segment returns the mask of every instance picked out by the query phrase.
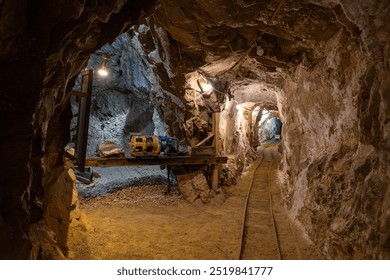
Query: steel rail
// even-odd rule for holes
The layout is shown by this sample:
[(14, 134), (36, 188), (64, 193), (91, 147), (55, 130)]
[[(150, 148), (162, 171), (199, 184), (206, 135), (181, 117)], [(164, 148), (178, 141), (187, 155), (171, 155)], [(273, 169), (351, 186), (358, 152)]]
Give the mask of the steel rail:
[(264, 152), (261, 160), (256, 167), (252, 177), (250, 186), (247, 193), (245, 202), (243, 214), (241, 231), (240, 242), (240, 248), (238, 256), (238, 260), (242, 259), (243, 246), (245, 230), (246, 221), (248, 208), (248, 205), (250, 194), (252, 190), (253, 185), (256, 172), (263, 162), (264, 158)]
[(282, 256), (280, 246), (279, 236), (278, 236), (276, 224), (275, 219), (273, 208), (272, 195), (272, 189), (271, 191), (269, 176), (270, 178), (270, 172), (272, 168), (274, 162), (274, 158), (273, 153), (271, 150), (271, 155), (272, 161), (271, 159), (271, 164), (267, 172), (267, 183), (269, 194), (269, 201), (270, 199), (269, 206), (269, 210), (271, 214), (272, 220), (273, 229), (278, 256), (279, 260), (282, 260)]
[[(249, 199), (251, 195), (253, 187), (254, 179), (259, 168), (264, 162), (265, 154), (266, 149), (263, 150), (262, 158), (256, 167), (251, 180), (250, 186), (247, 193), (244, 208), (242, 221), (240, 241), (240, 248), (237, 259), (242, 259), (244, 241), (245, 229), (248, 213), (248, 205)], [(282, 256), (280, 246), (279, 238), (276, 225), (272, 202), (272, 195), (270, 185), (270, 172), (272, 167), (274, 163), (274, 156), (271, 150), (271, 164), (268, 168), (267, 173), (267, 182), (269, 201), (269, 209), (270, 215), (272, 219), (272, 225), (276, 246), (277, 254), (278, 254), (277, 258), (281, 260)]]

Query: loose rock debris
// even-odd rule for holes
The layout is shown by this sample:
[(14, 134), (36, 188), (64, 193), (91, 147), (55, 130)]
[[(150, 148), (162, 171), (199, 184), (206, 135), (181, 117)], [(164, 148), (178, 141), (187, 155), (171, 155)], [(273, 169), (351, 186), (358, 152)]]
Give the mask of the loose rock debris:
[(125, 207), (127, 206), (148, 207), (159, 205), (175, 205), (179, 201), (184, 199), (177, 188), (173, 188), (168, 192), (167, 185), (150, 185), (146, 186), (133, 186), (121, 189), (113, 193), (105, 194), (101, 196), (92, 197), (86, 198), (80, 198), (81, 205), (90, 208), (94, 208), (99, 207), (102, 205), (108, 206), (113, 205), (117, 205)]

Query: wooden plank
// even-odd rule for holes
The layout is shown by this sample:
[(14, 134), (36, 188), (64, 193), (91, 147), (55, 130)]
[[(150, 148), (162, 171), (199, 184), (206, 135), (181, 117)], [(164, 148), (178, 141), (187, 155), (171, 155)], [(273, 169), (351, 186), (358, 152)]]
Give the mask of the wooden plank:
[(219, 188), (219, 165), (212, 165), (211, 168), (211, 185), (214, 191), (216, 191), (218, 193), (220, 191)]
[(214, 134), (212, 134), (210, 135), (197, 144), (195, 147), (199, 147), (200, 146), (213, 137), (214, 137)]
[(69, 159), (72, 160), (77, 160), (75, 156), (64, 150), (59, 150), (63, 155), (64, 156)]
[(71, 91), (70, 94), (77, 97), (86, 97), (87, 95), (87, 93), (78, 91)]
[(212, 115), (212, 119), (213, 127), (212, 125), (213, 133), (215, 136), (213, 140), (213, 145), (215, 148), (215, 155), (217, 155), (217, 157), (220, 153), (221, 147), (220, 149), (219, 134), (220, 115), (220, 113), (218, 112), (214, 112)]
[(135, 166), (158, 165), (193, 165), (216, 164), (222, 164), (227, 162), (227, 157), (211, 157), (201, 156), (197, 157), (191, 156), (181, 156), (179, 157), (151, 157), (129, 158), (86, 158), (85, 162), (85, 166), (94, 167), (124, 166)]
[(215, 147), (211, 146), (202, 146), (200, 147), (192, 147), (191, 150), (191, 156), (207, 156), (211, 157), (215, 156)]
[(78, 165), (78, 169), (83, 172), (85, 168), (85, 162), (87, 146), (88, 138), (89, 121), (90, 115), (91, 105), (91, 101), (93, 77), (93, 70), (87, 68), (82, 75), (81, 84), (81, 92), (86, 94), (86, 96), (80, 98), (78, 115), (77, 122), (77, 126), (75, 152), (75, 156), (77, 160)]

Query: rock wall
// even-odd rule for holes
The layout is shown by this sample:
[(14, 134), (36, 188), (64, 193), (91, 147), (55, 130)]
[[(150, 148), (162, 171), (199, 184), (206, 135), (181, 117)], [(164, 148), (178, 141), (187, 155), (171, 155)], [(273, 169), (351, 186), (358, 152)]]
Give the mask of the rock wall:
[[(133, 29), (132, 38), (138, 37), (138, 50), (154, 73), (157, 81), (151, 89), (150, 97), (162, 120), (178, 130), (189, 145), (194, 145), (206, 136), (209, 122), (207, 110), (221, 108), (221, 138), (226, 154), (239, 155), (223, 173), (229, 182), (249, 164), (254, 155), (253, 144), (253, 115), (240, 110), (238, 105), (245, 106), (244, 102), (253, 102), (252, 108), (277, 105), (283, 124), (283, 156), (281, 177), (287, 182), (283, 189), (287, 206), (293, 216), (301, 222), (316, 245), (329, 258), (389, 258), (388, 216), (389, 174), (388, 158), (389, 146), (388, 96), (389, 88), (389, 54), (387, 18), (390, 9), (384, 0), (369, 4), (364, 1), (291, 1), (282, 7), (276, 20), (269, 23), (268, 19), (277, 6), (270, 3), (231, 1), (218, 1), (211, 5), (205, 1), (176, 1), (174, 5), (169, 0), (163, 1), (152, 17)], [(214, 92), (210, 97), (196, 82), (206, 79), (213, 84)]]
[[(184, 101), (182, 92), (183, 80), (181, 73), (177, 71), (177, 60), (175, 56), (176, 51), (176, 47), (171, 44), (169, 36), (155, 20), (153, 15), (132, 28), (128, 33), (129, 38), (133, 49), (141, 60), (140, 65), (140, 70), (145, 73), (145, 78), (148, 86), (144, 88), (135, 84), (136, 89), (144, 91), (150, 103), (154, 107), (153, 118), (156, 133), (164, 131), (164, 134), (174, 136), (181, 140), (180, 144), (182, 149), (186, 150), (186, 146), (184, 124), (184, 117), (186, 113), (186, 105)], [(132, 80), (137, 81), (139, 80), (136, 75)], [(136, 74), (134, 70), (129, 76)]]
[[(171, 9), (158, 9), (155, 14), (156, 19), (172, 38), (173, 42), (180, 46), (182, 65), (189, 65), (188, 57), (201, 74), (214, 83), (215, 88), (227, 98), (232, 96), (237, 101), (240, 96), (246, 102), (270, 92), (276, 95), (277, 103), (283, 123), (283, 148), (282, 177), (286, 179), (287, 184), (284, 188), (286, 203), (293, 216), (297, 217), (318, 247), (328, 258), (389, 258), (389, 237), (385, 229), (388, 225), (389, 175), (388, 153), (389, 133), (388, 109), (389, 99), (389, 46), (388, 41), (389, 29), (386, 18), (389, 14), (389, 5), (384, 1), (369, 2), (361, 1), (290, 1), (282, 7), (276, 20), (265, 26), (276, 6), (256, 2), (246, 3), (252, 9), (244, 9), (242, 1), (217, 2), (219, 9), (214, 9), (204, 1), (199, 0), (190, 4), (180, 1)], [(235, 139), (232, 127), (239, 122), (230, 106), (225, 106), (225, 117), (226, 142), (233, 152), (240, 146), (240, 137)], [(192, 86), (186, 93), (194, 97), (203, 90)], [(203, 102), (191, 105), (196, 98), (189, 98), (188, 103), (194, 112)], [(195, 122), (201, 124), (208, 121), (201, 114), (191, 113), (201, 118)], [(255, 87), (250, 86), (261, 80), (263, 86)], [(249, 138), (241, 128), (243, 139)], [(169, 5), (170, 1), (162, 1), (162, 6)], [(250, 10), (260, 11), (255, 16)], [(259, 30), (264, 32), (260, 37)], [(179, 26), (178, 22), (186, 23)]]
[[(115, 39), (112, 44), (107, 44), (90, 57), (87, 68), (97, 70), (101, 67), (103, 59), (101, 54), (109, 54), (110, 57), (107, 62), (107, 66), (109, 73), (106, 77), (100, 76), (96, 70), (95, 75), (92, 92), (92, 100), (88, 140), (87, 155), (96, 156), (96, 147), (100, 144), (106, 141), (113, 141), (128, 149), (128, 145), (130, 133), (140, 133), (144, 135), (152, 135), (155, 129), (163, 130), (161, 122), (157, 121), (155, 126), (153, 118), (155, 113), (154, 105), (150, 102), (149, 93), (152, 87), (152, 83), (156, 78), (153, 72), (145, 63), (143, 56), (139, 53), (137, 48), (139, 41), (133, 42), (127, 33), (123, 33)], [(71, 123), (71, 133), (72, 137), (71, 141), (74, 142), (76, 133), (78, 106), (77, 98), (73, 97), (72, 101), (73, 113), (74, 117)], [(73, 90), (80, 90), (81, 75), (80, 74)]]
[(76, 177), (70, 168), (67, 172), (63, 172), (54, 183), (52, 188), (48, 188), (43, 203), (44, 207), (43, 220), (32, 225), (29, 233), (33, 246), (30, 257), (33, 259), (65, 259), (68, 257), (73, 256), (79, 252), (81, 248), (85, 251), (89, 249), (85, 233), (87, 228), (84, 223), (84, 219), (81, 214), (76, 186)]
[(230, 175), (224, 179), (228, 182), (240, 175), (241, 175), (245, 168), (249, 166), (256, 157), (255, 148), (252, 141), (253, 139), (253, 134), (256, 128), (253, 124), (257, 116), (253, 116), (252, 111), (255, 104), (250, 102), (246, 103), (238, 104), (232, 101), (227, 101), (225, 105), (225, 110), (221, 113), (220, 130), (225, 155), (229, 157), (227, 168)]
[(139, 18), (141, 10), (145, 12), (153, 5), (155, 1), (134, 1), (130, 3), (120, 0), (108, 3), (101, 1), (95, 2), (65, 1), (5, 1), (0, 4), (1, 21), (0, 28), (0, 69), (8, 69), (0, 75), (1, 86), (0, 97), (1, 119), (6, 121), (1, 122), (1, 154), (8, 162), (2, 166), (3, 179), (0, 195), (0, 258), (17, 259), (33, 258), (38, 256), (31, 253), (33, 248), (30, 238), (31, 225), (44, 221), (45, 211), (51, 207), (44, 202), (50, 201), (48, 194), (62, 193), (67, 192), (66, 187), (55, 183), (64, 173), (63, 160), (60, 152), (69, 140), (69, 125), (71, 117), (68, 99), (75, 78), (86, 62), (89, 55), (107, 42), (112, 40), (122, 31), (123, 27)]
[[(182, 139), (182, 148), (200, 140), (202, 133), (195, 140), (189, 127), (202, 128), (207, 121), (202, 103), (196, 104), (186, 97), (205, 92), (198, 88), (186, 89), (186, 75), (194, 72), (214, 83), (213, 105), (226, 110), (230, 132), (222, 138), (229, 151), (250, 151), (251, 135), (243, 126), (237, 137), (231, 137), (234, 127), (241, 122), (233, 102), (278, 106), (283, 125), (283, 150), (282, 175), (288, 183), (283, 187), (287, 206), (303, 225), (316, 245), (330, 258), (389, 258), (389, 178), (390, 123), (389, 111), (389, 18), (390, 10), (388, 1), (317, 0), (287, 1), (271, 21), (278, 3), (273, 1), (211, 1), (162, 0), (151, 17), (141, 19), (128, 35), (132, 45), (144, 65), (131, 86), (132, 91), (146, 93), (154, 107), (153, 119), (160, 119), (169, 126), (169, 133)], [(3, 183), (0, 195), (0, 258), (25, 259), (65, 254), (63, 231), (44, 221), (53, 196), (66, 197), (71, 201), (71, 193), (58, 179), (65, 178), (61, 150), (69, 140), (70, 107), (67, 99), (77, 75), (86, 64), (89, 55), (114, 38), (127, 26), (150, 8), (154, 1), (71, 1), (23, 1), (0, 2), (0, 67), (5, 70), (0, 77), (0, 102), (1, 122), (1, 154), (8, 162), (2, 166)], [(41, 235), (46, 238), (48, 246), (54, 247), (53, 254), (32, 253), (32, 241), (42, 240)], [(145, 72), (148, 76), (148, 86), (143, 89)]]
[[(382, 22), (384, 14), (389, 14), (389, 5), (384, 9), (384, 2), (372, 6), (363, 1), (351, 4), (347, 2), (343, 7), (362, 31), (362, 41), (347, 30), (336, 32), (314, 55), (317, 61), (313, 64), (307, 63), (301, 64), (283, 86), (284, 92), (278, 99), (283, 122), (283, 144), (285, 152), (283, 156), (283, 178), (288, 180), (284, 190), (289, 210), (302, 222), (310, 237), (328, 258), (337, 259), (390, 259), (389, 213), (388, 208), (390, 198), (389, 134), (389, 96), (390, 91), (389, 68), (389, 42), (383, 42), (381, 33), (389, 31), (379, 27), (374, 31), (370, 23), (361, 19), (369, 17), (366, 12), (377, 17), (375, 22)], [(375, 32), (368, 34), (365, 24), (370, 25), (369, 29)]]

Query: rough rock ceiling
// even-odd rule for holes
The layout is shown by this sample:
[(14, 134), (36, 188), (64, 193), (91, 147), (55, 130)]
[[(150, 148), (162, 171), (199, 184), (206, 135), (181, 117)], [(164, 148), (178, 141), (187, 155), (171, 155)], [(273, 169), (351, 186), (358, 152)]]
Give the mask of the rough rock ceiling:
[[(355, 36), (359, 35), (359, 30), (346, 19), (341, 7), (334, 2), (323, 2), (323, 6), (320, 1), (241, 1), (237, 0), (223, 1), (183, 1), (168, 1), (162, 0), (160, 8), (156, 11), (155, 16), (173, 38), (180, 43), (184, 51), (188, 53), (209, 52), (214, 55), (224, 57), (244, 52), (255, 45), (262, 48), (263, 52), (262, 56), (254, 56), (257, 51), (255, 47), (250, 54), (254, 58), (261, 57), (273, 67), (299, 63), (304, 55), (311, 57), (315, 46), (325, 42), (341, 28), (346, 28)], [(276, 10), (279, 3), (281, 5), (280, 9)]]
[[(279, 110), (286, 122), (283, 134), (284, 149), (282, 170), (287, 183), (284, 189), (288, 208), (303, 224), (309, 235), (329, 258), (390, 258), (389, 216), (390, 164), (389, 67), (390, 8), (387, 0), (329, 0), (285, 1), (274, 20), (266, 26), (280, 1), (227, 0), (161, 0), (153, 15), (142, 22), (138, 31), (146, 57), (150, 54), (156, 72), (162, 78), (156, 88), (151, 87), (150, 99), (168, 108), (163, 98), (185, 102), (184, 93), (185, 75), (198, 70), (213, 80), (218, 91), (228, 93), (232, 89), (241, 100), (260, 102), (253, 87), (259, 86), (259, 92), (277, 93), (278, 102), (284, 105)], [(42, 243), (32, 249), (31, 238), (35, 234), (47, 236), (51, 230), (57, 234), (58, 242), (63, 242), (68, 224), (62, 221), (69, 218), (69, 194), (66, 190), (68, 178), (63, 173), (62, 157), (57, 151), (67, 143), (69, 133), (65, 128), (70, 122), (67, 93), (73, 85), (74, 79), (89, 55), (106, 42), (116, 37), (126, 24), (144, 14), (155, 1), (66, 1), (52, 0), (25, 1), (0, 1), (0, 61), (2, 67), (0, 101), (1, 125), (1, 153), (9, 161), (4, 165), (2, 190), (0, 194), (0, 256), (4, 258), (38, 257)], [(167, 31), (169, 44), (160, 44), (171, 61), (168, 68), (168, 58), (161, 53), (161, 62), (156, 63), (154, 35), (159, 34), (161, 28)], [(181, 117), (188, 107), (171, 110), (166, 115), (159, 109), (165, 120)], [(228, 130), (233, 136), (237, 128), (231, 124)], [(231, 71), (224, 72), (237, 62), (241, 63)], [(142, 29), (150, 22), (150, 31)]]
[[(284, 157), (282, 166), (286, 184), (285, 192), (288, 208), (305, 226), (311, 238), (315, 239), (328, 257), (353, 258), (388, 257), (389, 236), (378, 232), (383, 232), (388, 211), (383, 205), (388, 205), (388, 196), (382, 202), (383, 194), (389, 192), (388, 176), (384, 170), (389, 174), (388, 151), (382, 156), (383, 149), (389, 150), (390, 121), (388, 116), (389, 92), (389, 47), (390, 27), (387, 20), (390, 10), (388, 1), (325, 1), (259, 1), (219, 0), (175, 1), (161, 0), (153, 19), (161, 25), (171, 38), (174, 63), (176, 67), (173, 72), (177, 76), (193, 72), (196, 80), (200, 74), (211, 81), (218, 92), (229, 94), (243, 102), (277, 102), (285, 125), (283, 135)], [(368, 248), (363, 245), (366, 240), (365, 236), (371, 236), (373, 241)], [(274, 19), (270, 21), (280, 2), (283, 4)], [(358, 207), (363, 196), (365, 211)], [(234, 134), (236, 127), (227, 128), (227, 133)]]
[[(52, 188), (64, 191), (68, 186), (57, 188), (63, 173), (62, 157), (58, 152), (58, 148), (66, 146), (69, 136), (68, 128), (70, 119), (69, 97), (68, 93), (73, 85), (73, 81), (86, 62), (89, 55), (106, 42), (114, 39), (119, 32), (133, 23), (153, 5), (155, 1), (98, 1), (66, 1), (46, 0), (34, 1), (25, 0), (21, 1), (0, 1), (0, 63), (2, 71), (0, 77), (0, 116), (3, 121), (0, 125), (1, 137), (1, 155), (9, 160), (3, 171), (4, 175), (0, 197), (0, 258), (23, 259), (36, 256), (32, 251), (30, 236), (30, 225), (43, 220), (48, 207), (43, 201), (48, 202)], [(58, 220), (70, 216), (58, 210), (54, 218), (49, 217), (48, 226), (56, 233), (66, 230), (66, 223), (58, 224)], [(63, 204), (56, 200), (56, 206)]]
[(246, 101), (253, 101), (258, 102), (263, 98), (256, 96), (264, 92), (268, 93), (278, 91), (282, 85), (285, 77), (291, 73), (297, 65), (312, 66), (320, 59), (327, 54), (321, 53), (321, 46), (341, 30), (348, 30), (351, 36), (359, 36), (360, 30), (347, 19), (340, 5), (333, 1), (252, 1), (234, 0), (224, 1), (220, 0), (212, 1), (178, 1), (162, 0), (153, 17), (167, 32), (177, 44), (179, 65), (187, 63), (186, 69), (196, 68), (209, 79), (216, 82), (215, 87), (223, 92), (239, 89), (237, 96)]

